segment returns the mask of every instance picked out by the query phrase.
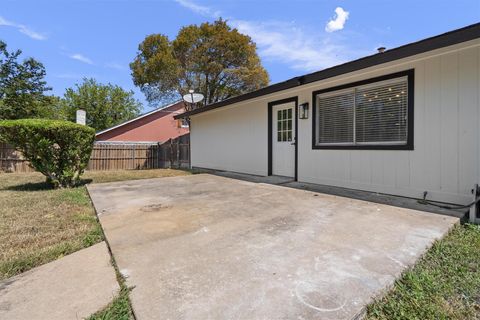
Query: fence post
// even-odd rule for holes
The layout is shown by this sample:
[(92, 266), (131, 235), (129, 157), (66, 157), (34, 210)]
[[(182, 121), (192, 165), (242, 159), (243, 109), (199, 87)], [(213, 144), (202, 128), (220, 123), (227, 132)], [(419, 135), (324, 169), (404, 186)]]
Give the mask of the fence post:
[(177, 168), (178, 170), (181, 166), (180, 157), (180, 138), (176, 138), (178, 139), (175, 139), (175, 143), (177, 150)]
[(133, 152), (133, 158), (132, 156), (133, 162), (133, 168), (131, 169), (136, 169), (135, 162), (136, 158), (135, 160), (136, 146), (137, 145), (133, 145), (133, 150), (132, 148)]
[(173, 143), (172, 139), (169, 139), (170, 145), (170, 163), (169, 167), (172, 168), (173, 168)]
[(159, 158), (160, 146), (160, 142), (158, 142), (156, 146), (156, 160), (153, 165), (155, 169), (159, 168), (160, 167), (159, 162), (160, 161)]
[(190, 136), (189, 134), (187, 142), (188, 146), (187, 151), (188, 149), (188, 168), (191, 169), (192, 169), (191, 160), (191, 147), (190, 140)]

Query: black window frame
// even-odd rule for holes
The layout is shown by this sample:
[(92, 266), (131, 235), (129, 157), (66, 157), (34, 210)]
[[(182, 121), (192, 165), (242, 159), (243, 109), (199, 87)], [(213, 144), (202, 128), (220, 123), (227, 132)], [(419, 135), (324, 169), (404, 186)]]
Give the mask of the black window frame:
[[(325, 89), (314, 91), (312, 93), (312, 149), (325, 149), (348, 150), (354, 149), (363, 150), (414, 150), (414, 73), (415, 73), (414, 69), (407, 70), (364, 80), (350, 83)], [(354, 87), (370, 84), (378, 82), (407, 76), (407, 83), (408, 87), (407, 91), (408, 95), (407, 108), (407, 140), (406, 144), (391, 145), (385, 144), (374, 145), (370, 144), (360, 145), (316, 145), (316, 137), (317, 95), (329, 92), (347, 89)]]

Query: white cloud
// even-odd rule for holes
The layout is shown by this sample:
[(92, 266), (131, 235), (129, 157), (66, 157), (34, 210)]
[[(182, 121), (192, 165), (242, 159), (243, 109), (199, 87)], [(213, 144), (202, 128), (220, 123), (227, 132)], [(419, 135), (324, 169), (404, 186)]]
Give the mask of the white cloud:
[(334, 44), (328, 38), (324, 38), (307, 34), (303, 30), (296, 27), (294, 23), (272, 22), (255, 22), (239, 20), (229, 20), (241, 33), (249, 35), (257, 45), (261, 58), (280, 61), (289, 64), (292, 68), (303, 71), (313, 71), (329, 67), (345, 61), (336, 54), (344, 51), (342, 46)]
[(342, 7), (337, 7), (335, 10), (335, 16), (326, 24), (325, 31), (330, 32), (338, 31), (343, 29), (346, 22), (349, 16), (349, 12), (345, 11)]
[(48, 38), (43, 34), (39, 33), (31, 29), (25, 25), (16, 23), (8, 20), (0, 16), (0, 26), (4, 26), (16, 28), (18, 31), (24, 34), (33, 39), (38, 40), (45, 40)]
[(92, 60), (85, 56), (79, 53), (78, 53), (68, 56), (71, 58), (87, 64), (93, 65), (94, 64)]
[(204, 6), (197, 4), (192, 1), (188, 0), (175, 0), (177, 3), (186, 8), (198, 14), (205, 16), (213, 17), (216, 18), (220, 17), (221, 13), (220, 11), (216, 11), (211, 9), (210, 7)]
[(18, 25), (18, 31), (28, 36), (33, 39), (38, 40), (45, 40), (47, 39), (45, 35), (41, 34), (30, 29), (24, 25)]
[(121, 64), (114, 62), (110, 62), (105, 64), (105, 67), (118, 70), (126, 70), (127, 68), (127, 67)]
[[(236, 28), (242, 33), (250, 36), (257, 45), (259, 54), (262, 59), (275, 61), (279, 61), (288, 65), (293, 69), (305, 72), (315, 71), (336, 65), (345, 61), (351, 56), (352, 52), (346, 47), (333, 42), (330, 35), (316, 32), (308, 32), (296, 26), (294, 22), (271, 21), (265, 22), (241, 20), (230, 17), (228, 19), (230, 25)], [(176, 0), (176, 2), (194, 12), (211, 18), (215, 18), (219, 16), (220, 12), (208, 7), (199, 5), (190, 0)], [(343, 20), (341, 28), (348, 17), (348, 13), (341, 8), (336, 8), (337, 15), (336, 20)]]

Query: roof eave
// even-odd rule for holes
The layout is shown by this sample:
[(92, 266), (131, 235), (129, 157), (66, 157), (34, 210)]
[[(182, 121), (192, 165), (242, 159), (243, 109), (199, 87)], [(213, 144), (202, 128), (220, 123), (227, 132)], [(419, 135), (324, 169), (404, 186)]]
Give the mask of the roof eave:
[(96, 137), (107, 132), (114, 130), (130, 123), (134, 122), (151, 115), (176, 105), (181, 102), (182, 102), (182, 100), (178, 100), (171, 104), (164, 106), (161, 107), (148, 112), (140, 115), (135, 118), (126, 121), (112, 127), (103, 130), (96, 133)]
[(379, 53), (365, 57), (339, 65), (282, 82), (265, 87), (261, 89), (225, 100), (197, 109), (180, 114), (173, 117), (176, 119), (184, 118), (211, 110), (243, 101), (303, 85), (363, 69), (381, 64), (398, 60), (430, 51), (480, 38), (480, 22), (472, 25), (408, 44)]

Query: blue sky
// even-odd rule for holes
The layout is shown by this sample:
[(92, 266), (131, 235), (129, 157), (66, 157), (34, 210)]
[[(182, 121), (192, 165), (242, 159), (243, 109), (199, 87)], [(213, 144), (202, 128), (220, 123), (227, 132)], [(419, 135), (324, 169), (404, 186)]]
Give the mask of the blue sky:
[(229, 20), (230, 24), (251, 37), (257, 44), (259, 55), (273, 83), (374, 53), (376, 48), (380, 46), (391, 48), (475, 23), (480, 21), (480, 0), (432, 1), (400, 1), (380, 0), (376, 1), (246, 0), (206, 1), (202, 0), (122, 1), (117, 0), (49, 1), (13, 1), (3, 0), (0, 9), (0, 39), (6, 41), (10, 50), (22, 49), (25, 56), (31, 56), (42, 62), (46, 66), (48, 84), (53, 88), (52, 94), (63, 95), (64, 89), (80, 82), (83, 77), (95, 77), (99, 82), (117, 84), (128, 90), (134, 90), (137, 98), (144, 103), (145, 111), (152, 108), (146, 104), (142, 93), (133, 85), (128, 65), (135, 57), (138, 45), (148, 34), (161, 33), (174, 38), (181, 26), (215, 20), (219, 16)]

